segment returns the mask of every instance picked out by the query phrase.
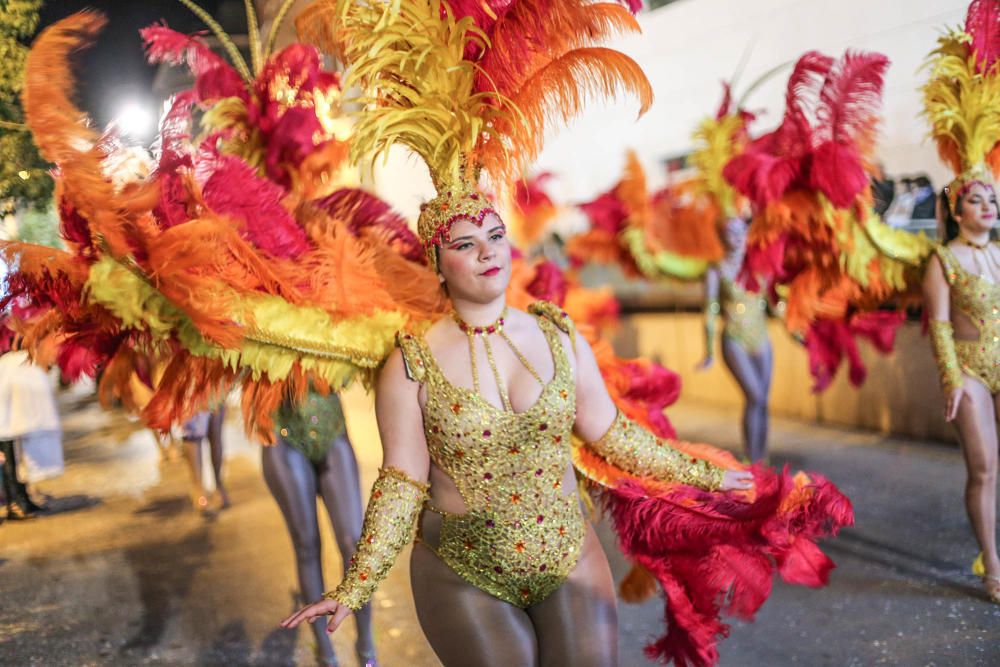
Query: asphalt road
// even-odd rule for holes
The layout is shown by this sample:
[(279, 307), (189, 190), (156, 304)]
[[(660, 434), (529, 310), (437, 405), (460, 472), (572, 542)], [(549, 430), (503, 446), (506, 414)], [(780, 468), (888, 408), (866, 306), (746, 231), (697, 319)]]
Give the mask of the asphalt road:
[[(134, 665), (142, 664), (313, 665), (311, 632), (279, 630), (276, 623), (297, 604), (292, 548), (280, 515), (260, 476), (259, 447), (243, 438), (235, 409), (226, 425), (227, 469), (233, 507), (206, 519), (189, 508), (186, 469), (181, 461), (161, 461), (152, 435), (118, 413), (101, 411), (84, 392), (62, 395), (67, 472), (39, 486), (51, 498), (52, 514), (33, 521), (0, 525), (0, 665)], [(963, 467), (958, 452), (949, 447), (778, 420), (772, 432), (774, 463), (824, 472), (856, 503), (857, 526), (824, 545), (839, 565), (828, 588), (816, 591), (778, 585), (754, 624), (734, 623), (731, 637), (722, 644), (722, 666), (829, 665), (1000, 665), (1000, 606), (988, 604), (969, 568), (976, 551), (962, 508)], [(416, 624), (404, 556), (376, 597), (376, 639), (384, 667), (438, 665)], [(705, 406), (682, 404), (669, 411), (682, 436), (737, 449), (737, 415)], [(638, 606), (620, 605), (620, 650), (622, 667), (646, 665), (641, 645), (657, 631), (662, 615), (658, 599)], [(372, 483), (379, 459), (370, 404), (365, 396), (351, 393), (345, 402), (352, 436), (359, 453), (364, 489)], [(323, 535), (327, 582), (337, 581), (341, 566), (328, 526)], [(342, 666), (354, 665), (352, 623), (334, 637)], [(617, 577), (626, 570), (605, 524), (598, 527)]]

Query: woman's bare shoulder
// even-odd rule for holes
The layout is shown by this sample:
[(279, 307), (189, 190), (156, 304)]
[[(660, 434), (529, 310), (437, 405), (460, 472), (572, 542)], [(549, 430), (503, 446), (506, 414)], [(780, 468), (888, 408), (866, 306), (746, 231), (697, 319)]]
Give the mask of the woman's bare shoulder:
[(400, 385), (413, 383), (407, 368), (407, 363), (403, 351), (400, 347), (396, 347), (388, 356), (378, 374), (377, 383), (377, 389), (379, 392), (386, 391), (394, 391)]
[(467, 344), (465, 336), (458, 328), (450, 317), (442, 317), (429, 327), (423, 336), (423, 340), (430, 353), (437, 359), (445, 358), (453, 354), (456, 348), (467, 350)]

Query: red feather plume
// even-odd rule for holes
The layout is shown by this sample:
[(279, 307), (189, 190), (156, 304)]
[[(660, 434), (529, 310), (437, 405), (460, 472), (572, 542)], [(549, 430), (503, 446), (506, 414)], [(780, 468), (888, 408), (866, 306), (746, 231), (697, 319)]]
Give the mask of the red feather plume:
[(245, 99), (248, 91), (237, 71), (203, 42), (200, 35), (187, 35), (177, 32), (163, 24), (150, 26), (139, 31), (150, 63), (167, 63), (173, 65), (185, 64), (198, 81), (196, 88), (202, 99), (219, 99), (232, 96), (238, 96)]
[(849, 52), (837, 60), (827, 73), (816, 110), (816, 126), (813, 133), (814, 151), (810, 172), (810, 185), (824, 193), (837, 208), (847, 208), (870, 182), (865, 169), (863, 150), (870, 145), (877, 127), (884, 77), (889, 61), (884, 55), (876, 53)]
[(970, 47), (976, 61), (977, 72), (981, 74), (990, 70), (1000, 57), (1000, 3), (995, 0), (973, 0), (968, 9), (965, 26), (965, 31), (973, 38)]
[(354, 188), (343, 188), (320, 200), (316, 200), (313, 204), (333, 218), (347, 221), (349, 231), (356, 236), (369, 231), (373, 232), (406, 259), (419, 264), (426, 263), (426, 258), (423, 246), (419, 238), (409, 227), (405, 218), (390, 207), (386, 202), (363, 190)]

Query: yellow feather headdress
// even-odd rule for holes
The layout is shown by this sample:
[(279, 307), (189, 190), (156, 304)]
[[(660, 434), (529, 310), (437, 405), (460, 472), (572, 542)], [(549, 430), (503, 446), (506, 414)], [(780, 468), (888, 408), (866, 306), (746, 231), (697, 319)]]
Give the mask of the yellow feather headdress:
[(975, 0), (969, 7), (964, 30), (953, 29), (938, 40), (939, 46), (929, 56), (925, 66), (930, 70), (930, 78), (923, 87), (925, 114), (931, 124), (931, 134), (936, 142), (940, 157), (954, 170), (957, 178), (945, 189), (953, 212), (961, 193), (973, 182), (991, 183), (1000, 171), (1000, 59), (1000, 41), (996, 29), (1000, 14), (1000, 3), (995, 0)]
[(704, 119), (698, 127), (693, 136), (697, 145), (690, 157), (691, 164), (699, 171), (697, 192), (713, 197), (725, 218), (731, 218), (738, 215), (741, 196), (723, 176), (723, 169), (730, 160), (741, 151), (747, 140), (745, 128), (746, 119), (738, 113), (728, 113), (723, 115)]
[(352, 146), (354, 159), (376, 159), (397, 143), (408, 146), (427, 163), (438, 194), (422, 210), (417, 229), (433, 266), (437, 260), (432, 247), (441, 241), (456, 218), (467, 218), (479, 223), (493, 208), (478, 190), (480, 173), (484, 171), (497, 191), (505, 191), (537, 155), (552, 120), (566, 121), (580, 111), (589, 95), (612, 95), (623, 90), (637, 95), (643, 113), (652, 103), (651, 87), (638, 65), (622, 53), (596, 45), (614, 33), (638, 32), (638, 25), (627, 9), (613, 2), (525, 0), (317, 0), (296, 20), (301, 37), (333, 53), (349, 67), (344, 86), (358, 85), (363, 112), (359, 114)]

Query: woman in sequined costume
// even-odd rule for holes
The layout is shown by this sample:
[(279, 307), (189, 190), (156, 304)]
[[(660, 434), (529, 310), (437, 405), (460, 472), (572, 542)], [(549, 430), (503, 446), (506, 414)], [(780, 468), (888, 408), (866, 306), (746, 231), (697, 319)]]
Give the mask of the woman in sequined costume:
[[(620, 423), (587, 342), (549, 318), (507, 309), (504, 296), (510, 275), (510, 249), (501, 220), (491, 211), (480, 224), (460, 218), (439, 250), (440, 277), (454, 305), (455, 317), (439, 320), (423, 337), (404, 337), (380, 375), (376, 391), (376, 408), (384, 452), (383, 470), (393, 471), (397, 484), (429, 498), (419, 521), (420, 536), (411, 556), (411, 581), (421, 627), (444, 665), (616, 665), (617, 630), (614, 587), (605, 555), (578, 499), (569, 443), (571, 434), (597, 444)], [(339, 625), (359, 600), (353, 599), (355, 585), (370, 578), (353, 568), (336, 593), (285, 621), (292, 626), (309, 617), (332, 613), (331, 629)], [(708, 489), (742, 489), (751, 485), (749, 472), (724, 471), (701, 463), (683, 471), (683, 463), (661, 462)]]
[(981, 551), (976, 567), (992, 600), (1000, 604), (1000, 566), (996, 538), (996, 506), (998, 447), (997, 422), (1000, 410), (1000, 246), (989, 238), (999, 214), (994, 188), (987, 183), (971, 182), (958, 197), (954, 213), (947, 218), (945, 242), (931, 259), (923, 282), (935, 354), (939, 364), (945, 396), (945, 418), (954, 422), (959, 434), (967, 469), (965, 496), (966, 509)]
[(298, 20), (300, 33), (333, 51), (347, 67), (346, 85), (364, 90), (351, 148), (359, 157), (382, 155), (394, 145), (407, 145), (427, 163), (437, 195), (423, 206), (416, 226), (426, 263), (451, 299), (452, 315), (401, 332), (376, 381), (376, 412), (385, 457), (367, 507), (361, 540), (342, 581), (333, 591), (282, 621), (285, 628), (328, 615), (330, 632), (368, 601), (400, 553), (417, 538), (410, 560), (414, 598), (423, 631), (444, 665), (616, 665), (617, 628), (613, 587), (607, 562), (575, 490), (574, 468), (594, 483), (612, 517), (623, 551), (640, 567), (652, 591), (658, 582), (665, 593), (665, 633), (646, 646), (649, 657), (707, 666), (718, 661), (717, 641), (729, 631), (719, 616), (726, 610), (749, 617), (767, 598), (758, 582), (778, 572), (791, 583), (823, 586), (833, 565), (813, 541), (853, 520), (849, 501), (822, 478), (745, 468), (721, 451), (657, 437), (623, 415), (609, 393), (592, 349), (564, 312), (548, 302), (535, 303), (527, 313), (507, 308), (506, 292), (511, 280), (511, 251), (500, 215), (478, 185), (482, 173), (501, 191), (511, 186), (539, 152), (548, 120), (579, 111), (583, 92), (634, 92), (645, 110), (652, 101), (650, 83), (627, 55), (599, 46), (615, 30), (636, 31), (639, 26), (624, 6), (581, 0), (447, 3), (448, 12), (437, 2), (357, 3), (350, 0), (317, 0)]
[(994, 183), (1000, 169), (1000, 109), (994, 104), (982, 104), (982, 99), (995, 99), (1000, 92), (1000, 38), (992, 28), (1000, 19), (1000, 2), (975, 0), (969, 6), (965, 27), (944, 33), (928, 59), (929, 78), (923, 87), (925, 110), (941, 159), (953, 169), (957, 177), (945, 188), (939, 203), (944, 220), (944, 240), (927, 263), (923, 284), (931, 341), (945, 400), (945, 419), (956, 424), (967, 469), (964, 504), (981, 550), (973, 565), (973, 572), (981, 577), (990, 600), (1000, 604), (1000, 560), (996, 540), (996, 506), (998, 451), (998, 419), (1000, 415), (1000, 247), (989, 238), (1000, 214)]
[[(318, 599), (325, 590), (322, 572), (320, 527), (316, 498), (323, 500), (344, 564), (350, 561), (361, 533), (363, 514), (357, 463), (348, 435), (340, 401), (336, 394), (325, 396), (311, 390), (300, 405), (283, 404), (277, 416), (278, 434), (275, 446), (261, 448), (264, 478), (284, 517), (294, 548), (301, 596), (303, 600)], [(356, 648), (359, 664), (365, 667), (377, 666), (372, 629), (372, 616), (370, 604), (357, 611), (356, 620), (358, 630)], [(321, 626), (314, 626), (318, 658), (326, 665), (338, 665), (330, 639)]]
[(726, 251), (725, 257), (706, 271), (705, 281), (706, 303), (705, 315), (706, 357), (698, 366), (704, 371), (714, 363), (715, 330), (716, 317), (722, 315), (724, 322), (721, 346), (724, 361), (739, 385), (745, 399), (743, 426), (745, 454), (752, 463), (766, 459), (769, 420), (768, 401), (773, 365), (772, 347), (767, 334), (766, 321), (767, 301), (761, 294), (746, 290), (739, 282), (739, 273), (743, 265), (747, 238), (747, 224), (743, 219), (735, 217), (725, 221), (720, 236)]

